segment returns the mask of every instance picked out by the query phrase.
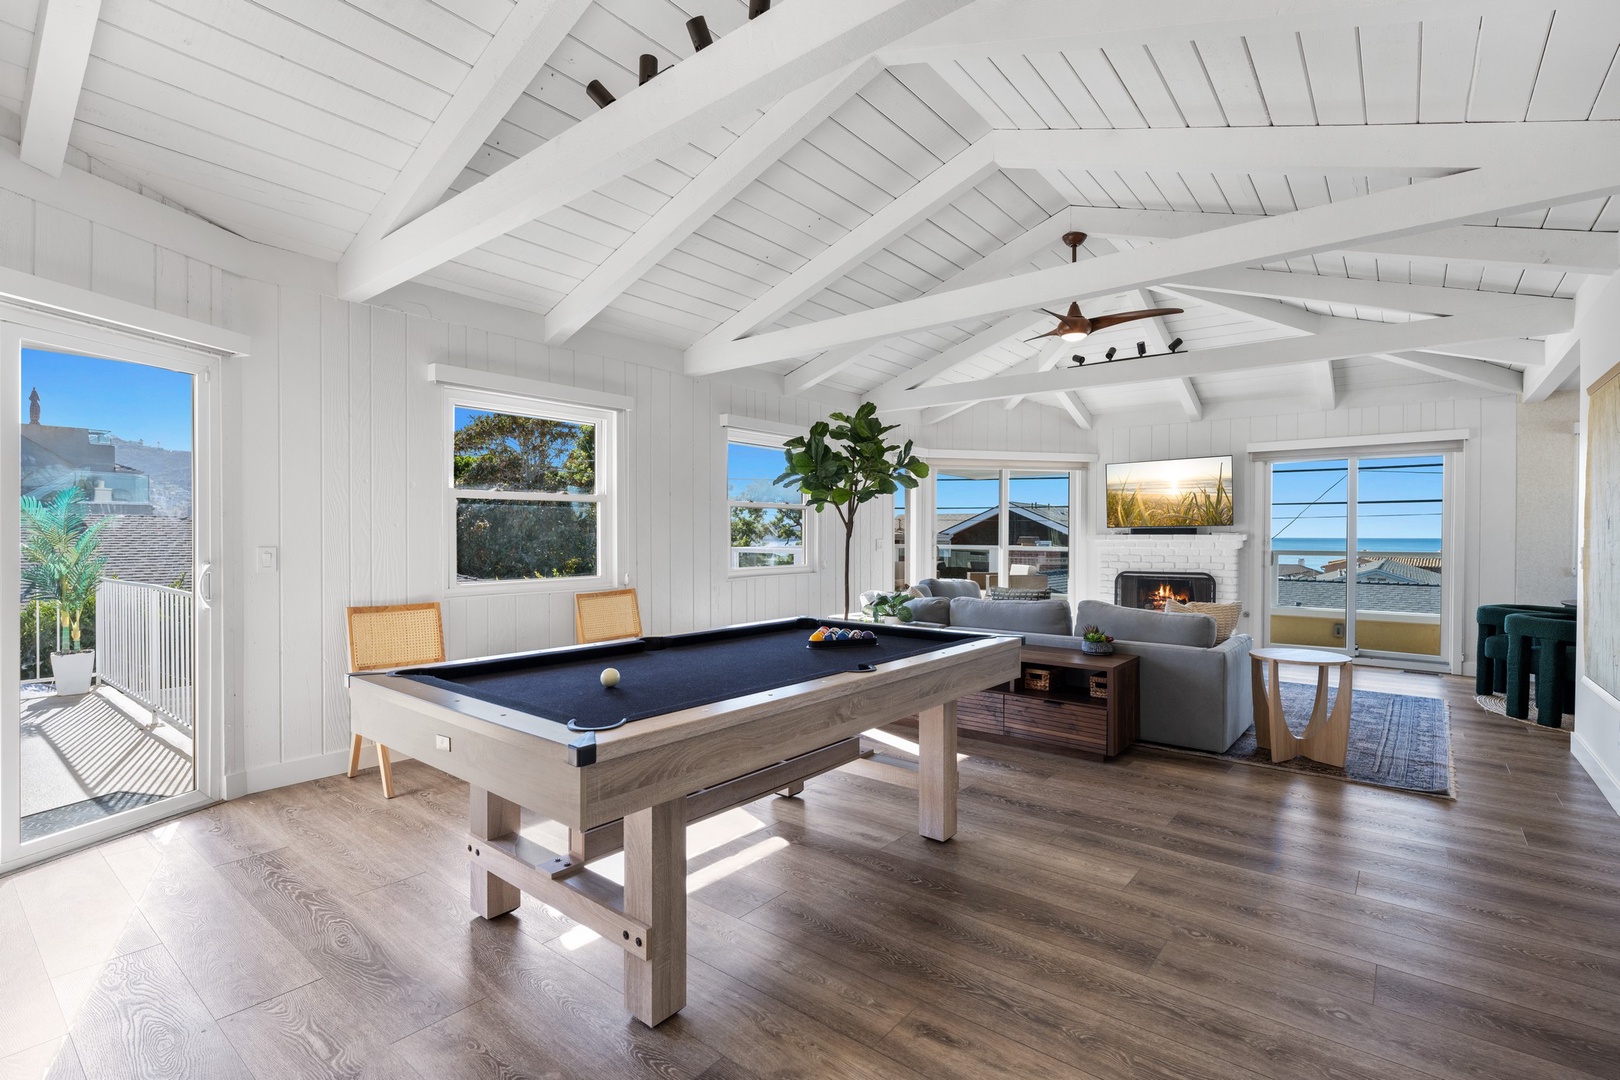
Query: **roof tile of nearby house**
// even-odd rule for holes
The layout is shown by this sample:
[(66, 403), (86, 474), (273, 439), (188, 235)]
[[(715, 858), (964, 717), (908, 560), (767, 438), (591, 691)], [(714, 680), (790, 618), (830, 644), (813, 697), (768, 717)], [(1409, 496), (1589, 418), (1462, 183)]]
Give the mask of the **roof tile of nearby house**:
[[(1441, 590), (1438, 584), (1398, 584), (1362, 581), (1358, 578), (1356, 593), (1358, 611), (1439, 615), (1441, 606)], [(1282, 579), (1277, 584), (1279, 608), (1299, 607), (1343, 610), (1345, 605), (1345, 584), (1341, 577), (1337, 580), (1316, 580)]]
[(123, 580), (170, 586), (183, 579), (189, 582), (193, 567), (192, 542), (192, 522), (188, 519), (143, 515), (114, 515), (102, 532), (98, 551), (108, 559), (105, 575)]

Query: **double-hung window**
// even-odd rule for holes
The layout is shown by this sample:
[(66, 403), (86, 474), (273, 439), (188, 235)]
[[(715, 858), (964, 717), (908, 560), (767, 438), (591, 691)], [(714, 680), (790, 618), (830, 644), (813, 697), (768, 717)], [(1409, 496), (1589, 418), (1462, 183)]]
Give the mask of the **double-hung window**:
[(453, 584), (466, 586), (500, 582), (567, 581), (571, 588), (592, 580), (610, 580), (613, 518), (611, 455), (616, 414), (604, 410), (497, 395), (464, 392), (450, 398), (450, 498), (453, 505)]
[(805, 513), (801, 494), (795, 489), (773, 483), (784, 467), (783, 444), (760, 435), (759, 441), (743, 441), (735, 431), (727, 441), (727, 512), (729, 535), (729, 569), (736, 572), (777, 571), (809, 567), (806, 531), (813, 516)]

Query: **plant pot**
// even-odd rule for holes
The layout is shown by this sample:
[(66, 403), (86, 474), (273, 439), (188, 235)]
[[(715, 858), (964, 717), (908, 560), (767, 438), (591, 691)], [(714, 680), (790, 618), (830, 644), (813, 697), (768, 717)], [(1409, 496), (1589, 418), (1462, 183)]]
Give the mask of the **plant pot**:
[(878, 622), (892, 624), (898, 625), (902, 621), (898, 616), (890, 615), (879, 616)]
[(1111, 655), (1114, 651), (1114, 645), (1109, 642), (1093, 642), (1082, 639), (1080, 646), (1082, 652), (1089, 655)]
[(52, 652), (51, 657), (57, 693), (63, 695), (81, 695), (90, 692), (96, 654), (92, 649), (78, 652), (64, 653)]

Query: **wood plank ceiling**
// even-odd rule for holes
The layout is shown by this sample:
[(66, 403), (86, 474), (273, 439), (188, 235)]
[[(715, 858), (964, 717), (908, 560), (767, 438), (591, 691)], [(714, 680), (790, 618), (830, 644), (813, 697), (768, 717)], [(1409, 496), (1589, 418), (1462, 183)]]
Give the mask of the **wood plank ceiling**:
[[(1070, 227), (1090, 232), (1082, 259), (1139, 249), (1231, 219), (1292, 214), (1426, 181), (1435, 171), (1396, 168), (1279, 170), (1101, 166), (1078, 158), (1058, 169), (990, 166), (844, 261), (836, 245), (948, 166), (998, 132), (1545, 123), (1620, 120), (1620, 4), (1457, 0), (1413, 4), (1411, 21), (1271, 17), (1224, 26), (1216, 15), (1181, 33), (1145, 20), (1139, 32), (1030, 38), (1023, 49), (960, 47), (885, 57), (871, 78), (611, 296), (591, 325), (684, 349), (720, 329), (831, 248), (832, 274), (743, 334), (803, 326), (920, 298), (1002, 252), (995, 279), (1059, 266), (1069, 258), (1058, 237)], [(333, 261), (343, 257), (515, 12), (541, 0), (102, 0), (70, 145), (226, 228), (267, 244)], [(1323, 326), (1408, 321), (1433, 314), (1400, 297), (1354, 301), (1291, 296), (1285, 288), (1224, 303), (1222, 291), (1171, 294), (1150, 287), (1086, 301), (1088, 313), (1172, 303), (1186, 314), (1120, 327), (1054, 353), (1022, 340), (1047, 328), (1033, 309), (1018, 327), (997, 313), (853, 344), (852, 360), (813, 374), (815, 352), (757, 364), (794, 388), (814, 381), (861, 394), (907, 386), (907, 372), (958, 346), (962, 357), (927, 383), (973, 382), (1115, 347), (1125, 355), (1181, 337), (1190, 352), (1299, 336), (1298, 316), (1322, 316)], [(689, 140), (537, 218), (441, 262), (418, 280), (546, 315), (720, 159), (774, 102), (763, 101), (720, 124), (693, 124)], [(440, 209), (599, 112), (584, 87), (597, 78), (624, 101), (636, 94), (636, 62), (645, 51), (666, 67), (693, 56), (684, 21), (702, 13), (719, 41), (748, 25), (745, 0), (598, 0), (588, 4), (441, 198)], [(1484, 257), (1440, 243), (1409, 249), (1365, 244), (1250, 265), (1273, 273), (1569, 299), (1592, 272), (1613, 271), (1614, 253), (1549, 266), (1530, 254)], [(1620, 199), (1604, 196), (1471, 220), (1471, 226), (1570, 234), (1620, 231)], [(0, 109), (21, 115), (41, 0), (0, 0)], [(1464, 352), (1475, 361), (1532, 372), (1542, 357), (1509, 339), (1501, 349)], [(1081, 391), (1088, 406), (1127, 407), (1148, 391), (1102, 386)], [(1207, 389), (1246, 393), (1280, 380), (1210, 374)], [(1085, 20), (1095, 3), (1034, 3)], [(1303, 365), (1282, 385), (1319, 385)]]

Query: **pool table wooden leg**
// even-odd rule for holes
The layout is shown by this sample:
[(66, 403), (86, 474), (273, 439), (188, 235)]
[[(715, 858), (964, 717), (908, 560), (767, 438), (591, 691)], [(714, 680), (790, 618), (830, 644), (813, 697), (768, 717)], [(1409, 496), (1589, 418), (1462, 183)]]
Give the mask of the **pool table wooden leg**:
[(624, 958), (624, 989), (626, 1009), (648, 1026), (654, 1026), (680, 1010), (686, 1002), (686, 800), (680, 797), (628, 815), (623, 820), (625, 868), (624, 913), (649, 925), (648, 956), (644, 959), (627, 952)]
[[(475, 839), (491, 839), (518, 833), (521, 826), (521, 810), (519, 805), (481, 788), (470, 787), (470, 832)], [(521, 902), (521, 890), (515, 885), (483, 869), (476, 863), (470, 863), (470, 903), (476, 914), (488, 920), (517, 909)]]
[(922, 836), (939, 841), (949, 840), (956, 832), (958, 779), (956, 701), (919, 712), (919, 832)]

